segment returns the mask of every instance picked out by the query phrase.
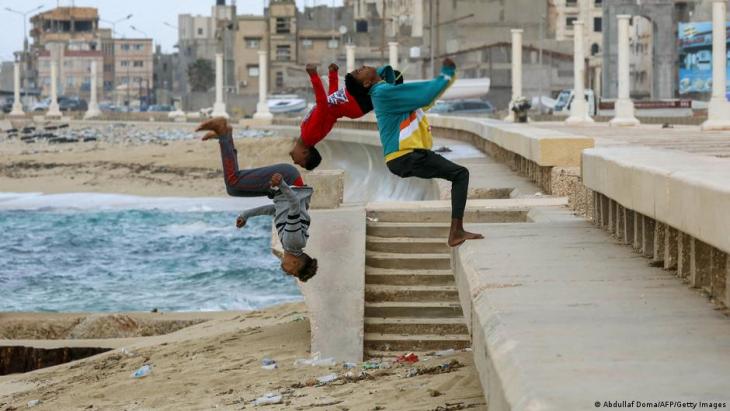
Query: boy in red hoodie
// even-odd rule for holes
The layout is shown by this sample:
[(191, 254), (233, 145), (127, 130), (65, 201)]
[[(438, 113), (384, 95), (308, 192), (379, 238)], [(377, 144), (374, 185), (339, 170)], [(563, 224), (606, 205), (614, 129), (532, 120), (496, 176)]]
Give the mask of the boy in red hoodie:
[(320, 164), (321, 156), (314, 146), (327, 136), (339, 118), (345, 117), (353, 119), (359, 118), (371, 111), (373, 107), (368, 93), (369, 89), (364, 87), (349, 74), (346, 77), (346, 88), (339, 89), (338, 65), (332, 63), (329, 67), (329, 95), (326, 93), (315, 64), (307, 64), (306, 70), (310, 78), (315, 96), (315, 105), (305, 117), (301, 125), (301, 134), (290, 153), (293, 162), (308, 170), (312, 170)]

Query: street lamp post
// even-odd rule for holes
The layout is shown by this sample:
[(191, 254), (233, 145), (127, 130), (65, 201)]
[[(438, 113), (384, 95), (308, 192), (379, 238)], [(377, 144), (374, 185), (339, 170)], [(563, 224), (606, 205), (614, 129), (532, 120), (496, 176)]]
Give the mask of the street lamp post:
[(17, 14), (21, 16), (23, 20), (23, 52), (21, 56), (20, 63), (22, 67), (21, 80), (21, 89), (25, 90), (25, 94), (27, 95), (27, 84), (25, 84), (27, 67), (26, 66), (26, 56), (28, 52), (27, 27), (27, 16), (30, 14), (38, 11), (45, 6), (41, 5), (29, 10), (25, 11), (25, 12), (6, 7), (5, 10), (12, 13)]

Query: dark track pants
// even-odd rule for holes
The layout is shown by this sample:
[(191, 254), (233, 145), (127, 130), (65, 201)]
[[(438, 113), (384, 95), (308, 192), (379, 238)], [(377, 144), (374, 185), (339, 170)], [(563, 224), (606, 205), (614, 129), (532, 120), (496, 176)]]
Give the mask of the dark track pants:
[(452, 182), (452, 219), (463, 219), (467, 199), (469, 180), (469, 171), (464, 167), (454, 163), (446, 159), (440, 155), (430, 150), (415, 150), (415, 151), (387, 162), (387, 166), (392, 173), (403, 178), (412, 177), (417, 177), (426, 179), (441, 178)]
[(237, 158), (237, 154), (231, 134), (219, 138), (225, 184), (229, 195), (239, 197), (249, 197), (268, 196), (271, 191), (270, 181), (272, 176), (277, 173), (281, 174), (286, 184), (290, 185), (299, 186), (303, 186), (303, 180), (298, 170), (293, 165), (284, 163), (253, 169), (243, 170), (239, 170)]

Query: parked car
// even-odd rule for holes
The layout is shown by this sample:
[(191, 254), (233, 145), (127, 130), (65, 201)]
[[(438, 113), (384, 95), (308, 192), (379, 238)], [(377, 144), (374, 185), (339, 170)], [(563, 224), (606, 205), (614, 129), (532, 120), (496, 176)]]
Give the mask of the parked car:
[(119, 107), (110, 102), (106, 101), (107, 102), (102, 102), (98, 104), (100, 111), (105, 112), (120, 112), (121, 110)]
[(31, 111), (36, 112), (44, 112), (48, 110), (51, 102), (51, 98), (47, 98), (45, 99), (37, 102), (32, 106)]
[(175, 110), (173, 106), (169, 105), (151, 105), (147, 108), (147, 112), (171, 112)]
[(11, 113), (14, 102), (14, 98), (8, 98), (4, 100), (4, 101), (0, 107), (1, 107), (2, 112), (7, 113)]
[(494, 113), (495, 110), (493, 106), (487, 101), (476, 99), (466, 99), (464, 100), (454, 100), (444, 101), (440, 100), (430, 109), (429, 113), (445, 115), (486, 115)]
[(87, 102), (83, 99), (76, 97), (61, 97), (58, 99), (59, 109), (62, 111), (68, 111), (66, 112), (75, 111), (85, 111), (89, 108)]

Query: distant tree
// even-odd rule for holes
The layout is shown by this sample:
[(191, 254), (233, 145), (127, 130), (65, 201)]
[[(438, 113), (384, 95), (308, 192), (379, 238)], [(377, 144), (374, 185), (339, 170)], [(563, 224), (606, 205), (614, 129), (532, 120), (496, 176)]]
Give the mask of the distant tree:
[(189, 65), (187, 69), (188, 78), (192, 91), (197, 92), (206, 92), (214, 86), (215, 80), (215, 74), (212, 62), (204, 59), (199, 59)]

